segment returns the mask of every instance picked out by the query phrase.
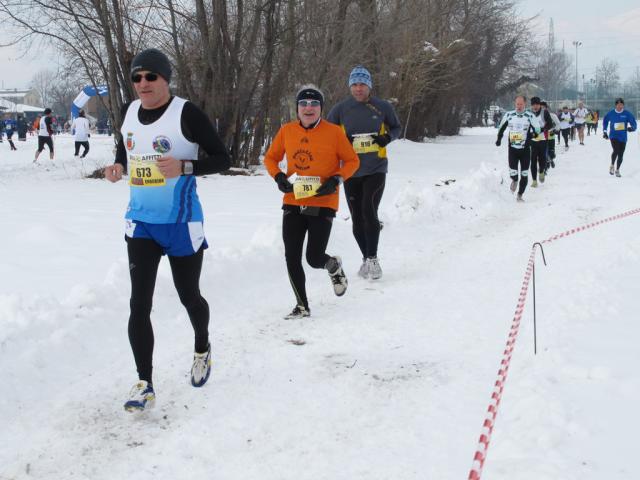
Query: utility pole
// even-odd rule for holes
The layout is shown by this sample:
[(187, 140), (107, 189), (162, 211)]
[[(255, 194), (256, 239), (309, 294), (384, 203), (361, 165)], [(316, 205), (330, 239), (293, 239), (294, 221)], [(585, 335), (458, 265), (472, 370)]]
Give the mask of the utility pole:
[(574, 41), (572, 42), (576, 49), (576, 54), (575, 58), (576, 68), (576, 105), (579, 100), (579, 87), (578, 66), (578, 47), (582, 45), (582, 42), (578, 41)]

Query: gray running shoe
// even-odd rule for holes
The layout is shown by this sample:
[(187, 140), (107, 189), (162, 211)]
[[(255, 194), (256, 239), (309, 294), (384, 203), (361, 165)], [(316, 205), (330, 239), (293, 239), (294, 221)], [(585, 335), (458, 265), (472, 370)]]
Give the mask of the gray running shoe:
[(616, 170), (615, 172), (615, 176), (617, 177), (621, 177), (621, 175), (619, 171), (620, 170)]
[(333, 285), (334, 292), (336, 296), (342, 296), (346, 292), (348, 283), (346, 276), (342, 268), (341, 258), (337, 256), (329, 258), (325, 267), (328, 271), (331, 280)]
[(364, 279), (367, 279), (369, 275), (368, 263), (366, 258), (363, 258), (363, 261), (361, 266), (358, 272), (358, 276), (359, 276)]
[(310, 317), (310, 311), (306, 308), (305, 307), (300, 305), (296, 305), (292, 311), (292, 312), (285, 316), (284, 319), (290, 320), (291, 319), (297, 319), (306, 317)]
[(511, 192), (515, 192), (518, 184), (518, 181), (516, 180), (512, 180), (511, 185), (510, 183), (510, 188)]
[(611, 165), (609, 171), (610, 175), (614, 175), (614, 165)]
[(522, 194), (518, 194), (517, 197), (517, 202), (524, 202), (524, 200)]
[(368, 269), (370, 279), (375, 280), (382, 278), (382, 270), (379, 263), (377, 257), (372, 257), (367, 259)]

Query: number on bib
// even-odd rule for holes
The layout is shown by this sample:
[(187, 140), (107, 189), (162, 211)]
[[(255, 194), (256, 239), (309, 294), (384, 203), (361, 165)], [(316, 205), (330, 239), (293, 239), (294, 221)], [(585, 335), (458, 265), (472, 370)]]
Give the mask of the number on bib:
[(358, 135), (354, 136), (353, 145), (354, 150), (357, 154), (361, 154), (375, 152), (379, 151), (379, 146), (373, 142), (373, 137), (369, 134), (365, 134), (363, 135)]
[(619, 131), (624, 130), (626, 129), (625, 124), (625, 122), (618, 122), (614, 123), (614, 130)]
[(519, 143), (523, 141), (524, 140), (524, 136), (522, 132), (512, 131), (510, 131), (509, 136), (510, 142), (513, 143)]
[(293, 187), (293, 192), (296, 199), (301, 199), (311, 197), (315, 195), (318, 188), (321, 184), (320, 177), (316, 176), (297, 176), (294, 182)]
[(156, 162), (162, 155), (160, 154), (130, 154), (128, 160), (129, 178), (129, 185), (139, 187), (147, 187), (164, 186), (167, 181), (158, 168)]

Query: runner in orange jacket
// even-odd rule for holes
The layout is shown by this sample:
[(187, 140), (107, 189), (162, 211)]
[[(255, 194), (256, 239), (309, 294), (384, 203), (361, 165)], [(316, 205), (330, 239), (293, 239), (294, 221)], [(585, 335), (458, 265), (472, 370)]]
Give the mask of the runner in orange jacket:
[[(305, 276), (302, 264), (302, 253), (305, 237), (308, 233), (306, 259), (311, 267), (328, 270), (335, 294), (342, 297), (347, 287), (347, 280), (342, 267), (340, 257), (327, 255), (326, 250), (334, 217), (339, 205), (339, 185), (354, 174), (359, 167), (359, 159), (341, 128), (326, 121), (321, 118), (324, 99), (322, 92), (312, 84), (300, 89), (296, 96), (298, 120), (283, 125), (276, 135), (265, 156), (264, 163), (269, 173), (274, 178), (283, 194), (283, 237), (288, 274), (296, 299), (296, 306), (286, 319), (299, 318), (311, 316), (305, 286)], [(285, 173), (277, 166), (287, 154), (287, 168)]]

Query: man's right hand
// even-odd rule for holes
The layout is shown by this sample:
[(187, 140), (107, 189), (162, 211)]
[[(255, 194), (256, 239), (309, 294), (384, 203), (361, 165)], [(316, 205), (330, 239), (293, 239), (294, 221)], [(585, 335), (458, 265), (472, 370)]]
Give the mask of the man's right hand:
[(495, 143), (495, 145), (499, 147), (500, 145), (501, 147), (501, 140), (502, 139), (498, 138)]
[(606, 140), (609, 138), (607, 132), (603, 132), (603, 138)]
[(106, 179), (111, 182), (114, 183), (122, 179), (124, 169), (122, 165), (123, 164), (115, 163), (112, 165), (110, 165), (104, 168), (104, 174)]
[(280, 172), (274, 177), (279, 189), (282, 193), (289, 193), (293, 191), (293, 185), (288, 181), (287, 177), (284, 173)]

